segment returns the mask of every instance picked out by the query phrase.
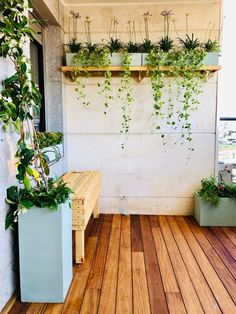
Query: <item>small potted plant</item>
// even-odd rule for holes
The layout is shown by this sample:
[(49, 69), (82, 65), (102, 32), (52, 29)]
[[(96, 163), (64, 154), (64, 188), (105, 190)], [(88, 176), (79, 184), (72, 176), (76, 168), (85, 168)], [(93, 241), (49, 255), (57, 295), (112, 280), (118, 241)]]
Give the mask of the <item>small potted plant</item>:
[(182, 49), (183, 47), (183, 55), (185, 63), (186, 66), (197, 67), (198, 67), (203, 64), (203, 61), (206, 55), (206, 51), (205, 50), (202, 46), (198, 38), (196, 38), (192, 32), (191, 37), (189, 34), (189, 30), (188, 21), (189, 13), (185, 13), (186, 19), (186, 34), (184, 39), (180, 38), (179, 37), (179, 42), (181, 46)]
[(122, 52), (124, 48), (124, 45), (118, 37), (118, 32), (117, 28), (119, 23), (118, 22), (117, 18), (113, 17), (111, 20), (109, 34), (109, 40), (106, 46), (108, 49), (110, 53), (110, 56), (111, 66), (122, 66), (123, 64)]
[(206, 54), (206, 55), (203, 61), (203, 64), (206, 65), (218, 65), (219, 63), (219, 57), (220, 47), (217, 41), (218, 40), (214, 40), (208, 39), (208, 41), (206, 41), (203, 45), (204, 50), (205, 48)]
[(77, 36), (77, 20), (81, 17), (79, 13), (80, 12), (76, 12), (72, 11), (70, 12), (71, 16), (69, 19), (69, 38), (71, 35), (70, 29), (71, 27), (71, 19), (72, 21), (72, 29), (73, 37), (68, 40), (70, 41), (66, 44), (67, 48), (68, 46), (69, 52), (66, 52), (66, 65), (69, 66), (73, 66), (74, 64), (73, 59), (76, 54), (82, 49), (82, 43), (78, 41)]
[(198, 223), (202, 226), (236, 226), (236, 184), (227, 184), (223, 182), (218, 182), (215, 177), (209, 177), (201, 181), (201, 188), (199, 192), (195, 193), (194, 216)]
[(136, 33), (135, 22), (130, 20), (126, 22), (128, 23), (127, 24), (129, 39), (128, 43), (125, 45), (125, 49), (127, 53), (129, 53), (131, 60), (130, 66), (141, 66), (142, 62), (141, 46), (138, 42), (137, 44), (136, 36)]
[(78, 42), (76, 38), (72, 38), (66, 45), (69, 49), (69, 52), (66, 53), (66, 65), (69, 66), (73, 66), (74, 64), (73, 60), (75, 55), (82, 49), (82, 43)]
[(147, 57), (150, 52), (155, 48), (155, 46), (152, 42), (149, 37), (149, 18), (153, 15), (148, 11), (144, 13), (143, 14), (144, 23), (145, 31), (145, 38), (144, 38), (142, 43), (140, 47), (141, 48), (142, 56), (142, 65), (147, 65)]

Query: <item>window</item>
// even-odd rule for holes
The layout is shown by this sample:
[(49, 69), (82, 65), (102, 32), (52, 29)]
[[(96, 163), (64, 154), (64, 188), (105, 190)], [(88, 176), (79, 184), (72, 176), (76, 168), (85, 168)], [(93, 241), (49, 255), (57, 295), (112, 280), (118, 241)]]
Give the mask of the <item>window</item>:
[(233, 79), (234, 75), (234, 63), (231, 62), (234, 60), (234, 49), (232, 49), (232, 29), (234, 29), (236, 25), (235, 12), (235, 3), (232, 1), (226, 0), (223, 2), (224, 8), (224, 21), (222, 21), (223, 26), (221, 52), (222, 52), (221, 61), (222, 69), (219, 73), (219, 79), (218, 98), (219, 110), (218, 114), (220, 119), (219, 124), (219, 140), (218, 163), (219, 178), (228, 183), (231, 181), (236, 183), (236, 108), (234, 98), (235, 100), (235, 83)]
[(32, 80), (38, 85), (42, 98), (41, 105), (40, 114), (34, 112), (34, 123), (36, 128), (40, 131), (45, 131), (45, 112), (44, 91), (44, 85), (43, 64), (43, 48), (41, 44), (35, 40), (33, 40), (35, 41), (30, 43), (30, 56), (32, 67)]

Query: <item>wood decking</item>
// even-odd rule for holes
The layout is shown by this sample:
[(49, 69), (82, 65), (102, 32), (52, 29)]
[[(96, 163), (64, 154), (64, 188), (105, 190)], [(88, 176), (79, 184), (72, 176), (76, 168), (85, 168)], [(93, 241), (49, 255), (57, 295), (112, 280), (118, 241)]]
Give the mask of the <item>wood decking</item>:
[(86, 248), (86, 256), (84, 264), (79, 266), (74, 266), (74, 278), (68, 295), (64, 304), (23, 304), (18, 301), (15, 302), (9, 313), (70, 313), (128, 314), (135, 313), (152, 314), (173, 313), (222, 313), (230, 314), (236, 312), (236, 228), (200, 228), (191, 217), (155, 216), (136, 216), (100, 215), (99, 219), (93, 221), (87, 241)]

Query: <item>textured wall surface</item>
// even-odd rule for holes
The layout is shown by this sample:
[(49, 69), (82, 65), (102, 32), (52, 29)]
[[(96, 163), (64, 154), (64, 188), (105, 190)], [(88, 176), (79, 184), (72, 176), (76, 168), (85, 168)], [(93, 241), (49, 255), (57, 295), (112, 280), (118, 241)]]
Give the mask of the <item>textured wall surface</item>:
[[(133, 78), (132, 83), (134, 90), (135, 101), (132, 106), (132, 119), (130, 133), (125, 143), (125, 150), (120, 149), (124, 138), (120, 133), (121, 125), (121, 104), (117, 96), (119, 85), (119, 78), (113, 78), (112, 83), (114, 100), (106, 117), (103, 113), (103, 101), (97, 93), (97, 81), (103, 79), (90, 78), (85, 81), (88, 98), (92, 104), (87, 108), (78, 102), (74, 84), (69, 79), (65, 79), (65, 114), (68, 157), (68, 170), (85, 169), (98, 169), (102, 171), (102, 198), (101, 211), (114, 213), (125, 210), (130, 213), (165, 214), (192, 214), (194, 191), (199, 187), (201, 178), (214, 174), (215, 170), (216, 113), (217, 105), (217, 74), (203, 85), (203, 92), (200, 96), (200, 105), (198, 111), (192, 113), (193, 139), (194, 151), (188, 161), (188, 143), (180, 144), (180, 129), (173, 129), (163, 124), (162, 130), (168, 143), (164, 146), (160, 134), (152, 134), (152, 96), (150, 80), (146, 78), (139, 83)], [(141, 15), (148, 10), (153, 14), (150, 20), (151, 39), (156, 40), (162, 35), (163, 27), (160, 12), (165, 9), (171, 9), (175, 12), (176, 24), (179, 34), (185, 34), (185, 13), (189, 13), (189, 28), (198, 37), (204, 39), (209, 22), (215, 25), (212, 37), (216, 36), (219, 28), (220, 8), (219, 4), (205, 5), (174, 5), (136, 6), (120, 6), (72, 7), (65, 9), (68, 14), (70, 10), (79, 11), (83, 18), (88, 14), (91, 19), (92, 38), (94, 42), (98, 42), (107, 35), (111, 16), (115, 16), (119, 19), (120, 35), (123, 40), (128, 40), (125, 21), (133, 18), (138, 24), (142, 19)], [(79, 20), (79, 38), (84, 39), (82, 20)], [(171, 23), (171, 37), (177, 37)], [(65, 41), (69, 38), (66, 34)], [(68, 17), (64, 20), (68, 22)]]
[[(187, 33), (186, 24), (186, 13), (189, 14), (188, 19), (188, 31), (190, 35), (193, 32), (200, 40), (204, 40), (209, 34), (211, 29), (211, 38), (218, 38), (220, 26), (220, 9), (221, 7), (219, 3), (209, 4), (197, 3), (193, 4), (162, 4), (158, 5), (143, 4), (133, 5), (126, 4), (118, 5), (88, 6), (66, 7), (65, 9), (64, 28), (67, 34), (65, 43), (68, 39), (69, 25), (72, 32), (72, 22), (69, 21), (70, 11), (72, 10), (80, 13), (81, 17), (78, 21), (78, 37), (82, 42), (86, 40), (84, 25), (84, 20), (86, 16), (90, 17), (91, 21), (92, 41), (98, 42), (109, 39), (109, 31), (111, 18), (115, 16), (118, 20), (118, 36), (122, 41), (126, 41), (130, 38), (127, 33), (127, 21), (135, 21), (136, 35), (136, 39), (139, 43), (144, 36), (144, 26), (143, 13), (149, 11), (152, 15), (149, 19), (149, 25), (150, 39), (155, 42), (158, 41), (163, 34), (163, 16), (160, 15), (163, 10), (170, 10), (174, 13), (171, 17), (170, 28), (170, 36), (177, 43), (179, 37), (183, 37)], [(176, 31), (172, 20), (175, 20)]]
[[(147, 77), (140, 83), (133, 82), (135, 101), (132, 107), (132, 119), (130, 132), (126, 140), (120, 133), (121, 119), (120, 102), (117, 98), (117, 91), (119, 87), (119, 79), (113, 79), (114, 95), (114, 101), (108, 114), (104, 117), (103, 110), (103, 103), (95, 93), (97, 79), (88, 79), (86, 83), (91, 102), (91, 106), (87, 109), (78, 103), (74, 84), (66, 84), (66, 121), (67, 125), (66, 130), (69, 170), (84, 169), (98, 169), (102, 171), (102, 203), (101, 210), (105, 212), (118, 212), (125, 207), (130, 213), (167, 214), (191, 214), (193, 194), (198, 187), (202, 178), (214, 174), (215, 158), (215, 125), (216, 103), (216, 76), (204, 84), (203, 92), (200, 97), (201, 103), (198, 110), (192, 114), (193, 140), (194, 150), (188, 160), (188, 143), (180, 144), (180, 129), (175, 130), (164, 125), (162, 129), (168, 143), (164, 146), (160, 134), (151, 134), (152, 122), (151, 116), (152, 110), (152, 99), (150, 82)], [(125, 149), (120, 147), (125, 140)]]
[[(14, 263), (13, 246), (13, 233), (9, 230), (5, 230), (5, 218), (7, 211), (7, 206), (5, 202), (6, 194), (6, 189), (11, 185), (16, 184), (15, 175), (15, 161), (14, 157), (15, 149), (15, 137), (14, 133), (7, 134), (2, 131), (2, 126), (0, 123), (0, 162), (1, 166), (0, 175), (0, 258), (0, 312), (2, 308), (12, 295), (15, 289), (16, 284), (15, 279), (15, 267)], [(0, 83), (4, 79), (9, 76), (12, 71), (12, 66), (11, 62), (4, 59), (0, 58)], [(1, 83), (0, 86), (1, 89)]]

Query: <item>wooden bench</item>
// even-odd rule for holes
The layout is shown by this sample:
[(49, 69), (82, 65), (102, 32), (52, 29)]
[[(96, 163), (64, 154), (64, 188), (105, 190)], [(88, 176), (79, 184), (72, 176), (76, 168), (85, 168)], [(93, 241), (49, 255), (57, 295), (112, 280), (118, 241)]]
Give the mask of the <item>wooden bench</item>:
[(84, 260), (84, 252), (85, 230), (89, 220), (92, 213), (94, 218), (97, 218), (99, 214), (99, 198), (101, 186), (101, 175), (99, 171), (83, 171), (81, 172), (69, 172), (65, 174), (62, 178), (74, 192), (72, 195), (72, 228), (75, 232), (75, 257), (76, 263), (82, 263)]

